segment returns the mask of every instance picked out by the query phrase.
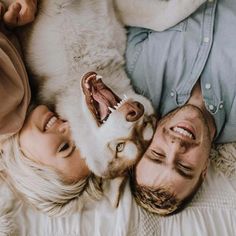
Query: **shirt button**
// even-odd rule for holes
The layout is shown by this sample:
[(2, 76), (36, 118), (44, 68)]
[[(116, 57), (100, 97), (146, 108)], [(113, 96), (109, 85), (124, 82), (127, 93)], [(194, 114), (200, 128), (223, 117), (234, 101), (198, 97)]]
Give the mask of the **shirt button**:
[(204, 42), (207, 43), (210, 41), (209, 37), (204, 37)]
[(171, 97), (174, 97), (175, 93), (174, 95), (174, 92), (172, 92), (170, 93)]
[(223, 104), (220, 104), (219, 108), (221, 109), (225, 106)]
[(211, 84), (210, 83), (206, 83), (205, 86), (205, 87), (207, 90), (211, 89)]
[(209, 104), (209, 108), (212, 112), (214, 109), (214, 105), (211, 104), (210, 106)]

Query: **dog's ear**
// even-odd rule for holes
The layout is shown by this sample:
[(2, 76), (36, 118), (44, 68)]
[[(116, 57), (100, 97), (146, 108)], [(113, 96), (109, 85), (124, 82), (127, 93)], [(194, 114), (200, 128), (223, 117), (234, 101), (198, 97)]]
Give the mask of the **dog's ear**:
[(114, 179), (109, 181), (109, 184), (107, 186), (106, 192), (105, 194), (109, 200), (111, 204), (114, 208), (117, 208), (119, 204), (120, 199), (124, 190), (125, 185), (127, 181), (127, 177), (118, 177)]

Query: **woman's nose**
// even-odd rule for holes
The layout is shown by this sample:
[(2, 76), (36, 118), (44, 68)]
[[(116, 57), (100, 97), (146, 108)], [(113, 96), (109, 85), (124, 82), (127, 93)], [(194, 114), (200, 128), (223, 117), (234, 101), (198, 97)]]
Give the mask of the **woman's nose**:
[(68, 122), (64, 122), (60, 124), (58, 128), (58, 131), (61, 133), (67, 133), (69, 130), (69, 123)]

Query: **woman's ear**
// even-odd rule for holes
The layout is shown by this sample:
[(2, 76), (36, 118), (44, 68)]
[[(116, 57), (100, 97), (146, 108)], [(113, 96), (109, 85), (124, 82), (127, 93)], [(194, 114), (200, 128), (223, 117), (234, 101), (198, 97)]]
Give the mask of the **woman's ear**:
[(210, 162), (210, 160), (208, 159), (205, 164), (204, 168), (201, 174), (203, 179), (205, 179), (207, 172)]

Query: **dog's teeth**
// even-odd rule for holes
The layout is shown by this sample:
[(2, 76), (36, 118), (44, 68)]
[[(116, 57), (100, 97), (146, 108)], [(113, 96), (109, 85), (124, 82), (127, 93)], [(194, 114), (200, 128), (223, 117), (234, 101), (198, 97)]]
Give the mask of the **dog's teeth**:
[(117, 111), (118, 107), (116, 104), (114, 107)]
[(112, 112), (113, 112), (115, 111), (116, 110), (110, 107), (107, 108)]
[(102, 79), (102, 76), (100, 75), (96, 75), (96, 80)]

